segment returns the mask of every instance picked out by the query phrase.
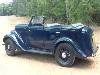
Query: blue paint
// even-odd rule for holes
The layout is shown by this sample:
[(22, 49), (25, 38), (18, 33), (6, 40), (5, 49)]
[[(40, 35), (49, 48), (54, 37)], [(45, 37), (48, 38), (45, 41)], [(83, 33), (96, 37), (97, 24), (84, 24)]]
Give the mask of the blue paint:
[(31, 20), (29, 24), (23, 24), (15, 26), (15, 30), (11, 31), (10, 33), (5, 36), (4, 37), (4, 42), (7, 37), (8, 37), (12, 39), (16, 44), (16, 46), (20, 48), (21, 50), (30, 52), (31, 49), (31, 53), (33, 48), (37, 49), (37, 48), (42, 51), (45, 52), (49, 52), (53, 54), (54, 51), (56, 46), (61, 42), (65, 42), (71, 44), (73, 46), (75, 55), (77, 56), (75, 57), (81, 57), (79, 58), (85, 57), (92, 56), (93, 52), (94, 52), (96, 51), (93, 51), (93, 49), (92, 42), (93, 44), (92, 40), (92, 36), (93, 32), (91, 28), (87, 26), (82, 24), (66, 25), (55, 24), (50, 26), (39, 24), (33, 24), (32, 25)]

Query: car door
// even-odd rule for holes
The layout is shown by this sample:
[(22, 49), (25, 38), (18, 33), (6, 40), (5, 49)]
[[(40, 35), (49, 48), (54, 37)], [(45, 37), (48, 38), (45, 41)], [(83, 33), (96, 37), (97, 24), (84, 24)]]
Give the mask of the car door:
[(34, 49), (35, 48), (44, 48), (44, 42), (43, 44), (44, 36), (44, 29), (43, 25), (40, 25), (37, 24), (29, 26), (29, 38), (30, 42)]
[(43, 47), (47, 50), (51, 50), (49, 51), (53, 50), (55, 45), (54, 45), (57, 38), (61, 37), (60, 36), (61, 27), (57, 26), (59, 27), (45, 27), (44, 30), (45, 30), (44, 33), (44, 39), (45, 37), (44, 42), (45, 47)]

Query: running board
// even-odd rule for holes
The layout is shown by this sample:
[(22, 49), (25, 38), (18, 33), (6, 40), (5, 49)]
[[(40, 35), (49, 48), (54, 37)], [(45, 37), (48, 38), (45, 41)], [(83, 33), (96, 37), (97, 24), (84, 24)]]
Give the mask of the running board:
[(43, 49), (39, 50), (40, 49), (36, 50), (38, 49), (32, 49), (30, 50), (25, 50), (23, 51), (29, 52), (41, 54), (47, 54), (52, 55), (54, 53), (50, 52), (45, 51), (47, 50), (44, 51)]

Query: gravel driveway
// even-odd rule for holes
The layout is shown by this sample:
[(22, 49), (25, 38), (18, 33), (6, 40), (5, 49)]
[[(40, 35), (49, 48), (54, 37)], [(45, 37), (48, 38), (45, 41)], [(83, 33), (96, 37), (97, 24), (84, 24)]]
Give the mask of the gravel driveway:
[[(62, 67), (57, 64), (54, 59), (53, 56), (42, 55), (38, 54), (28, 54), (30, 53), (22, 54), (17, 56), (11, 57), (12, 56), (7, 56), (4, 49), (4, 46), (1, 45), (2, 43), (2, 39), (4, 35), (14, 28), (14, 24), (22, 22), (24, 22), (24, 18), (17, 17), (13, 16), (0, 16), (0, 43), (1, 41), (0, 45), (0, 75), (100, 75), (100, 49), (98, 52), (96, 57), (92, 57), (85, 59), (80, 59), (82, 60), (78, 59), (76, 60), (74, 66), (70, 68), (66, 67)], [(94, 28), (96, 41), (98, 45), (99, 47), (100, 45), (100, 28)]]

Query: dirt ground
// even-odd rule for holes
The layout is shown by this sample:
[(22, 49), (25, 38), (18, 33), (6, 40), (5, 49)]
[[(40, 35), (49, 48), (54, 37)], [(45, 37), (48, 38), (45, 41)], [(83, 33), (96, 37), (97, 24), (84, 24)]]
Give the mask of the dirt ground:
[[(98, 50), (97, 55), (96, 57), (92, 57), (85, 59), (80, 59), (82, 60), (78, 59), (76, 60), (74, 66), (70, 68), (66, 67), (62, 67), (57, 64), (52, 56), (43, 55), (37, 54), (28, 54), (30, 53), (22, 54), (17, 56), (11, 57), (12, 56), (7, 56), (4, 49), (4, 46), (2, 46), (2, 40), (3, 36), (11, 30), (14, 29), (14, 25), (20, 23), (22, 23), (27, 20), (27, 19), (23, 17), (7, 16), (0, 16), (0, 75), (100, 75), (100, 49)], [(100, 27), (93, 27), (95, 36), (96, 42), (100, 48)]]

